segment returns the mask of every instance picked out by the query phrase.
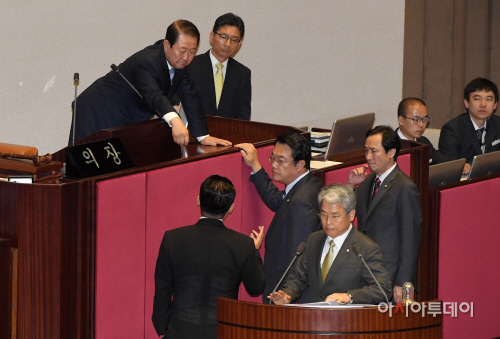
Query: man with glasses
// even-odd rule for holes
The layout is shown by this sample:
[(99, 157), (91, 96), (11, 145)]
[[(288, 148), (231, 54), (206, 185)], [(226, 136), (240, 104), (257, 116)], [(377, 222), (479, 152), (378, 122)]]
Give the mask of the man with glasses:
[(250, 120), (251, 112), (251, 70), (232, 58), (240, 49), (245, 30), (244, 23), (240, 17), (232, 13), (228, 13), (217, 18), (209, 38), (212, 48), (204, 54), (196, 56), (188, 68), (204, 111), (205, 115), (218, 116), (237, 119)]
[(468, 173), (474, 156), (500, 150), (500, 117), (493, 114), (497, 108), (498, 98), (498, 89), (495, 83), (485, 78), (477, 78), (468, 83), (464, 90), (464, 104), (467, 111), (448, 122), (442, 127), (439, 142), (439, 148), (442, 153), (452, 160), (462, 158), (466, 158), (466, 164), (464, 169), (464, 173)]
[[(402, 300), (402, 285), (406, 282), (410, 282), (416, 287), (416, 271), (421, 239), (422, 212), (419, 193), (418, 189), (411, 179), (399, 168), (396, 162), (401, 146), (400, 138), (389, 126), (378, 126), (367, 132), (365, 144), (365, 157), (368, 164), (353, 170), (349, 173), (346, 185), (353, 189), (358, 186), (355, 190), (357, 205), (356, 213), (358, 230), (365, 234), (381, 247), (384, 264), (389, 274), (393, 288), (393, 296), (395, 303)], [(369, 168), (372, 173), (370, 174), (365, 171)]]
[(430, 156), (429, 163), (433, 165), (436, 164), (448, 161), (448, 158), (434, 148), (432, 144), (423, 134), (430, 120), (425, 102), (423, 100), (416, 98), (406, 98), (401, 101), (398, 106), (398, 121), (399, 127), (396, 131), (400, 139), (416, 141), (428, 145), (430, 148)]
[[(278, 305), (292, 302), (298, 299), (307, 288), (309, 288), (308, 302), (333, 301), (346, 304), (377, 304), (386, 300), (384, 294), (389, 296), (391, 292), (391, 283), (386, 269), (383, 262), (380, 247), (365, 235), (357, 230), (352, 223), (355, 217), (356, 201), (356, 195), (349, 187), (339, 184), (330, 184), (322, 189), (319, 196), (321, 223), (323, 229), (310, 235), (304, 252), (299, 258), (295, 272), (286, 280), (282, 288), (272, 296), (273, 302)], [(368, 270), (357, 256), (353, 250), (353, 246), (358, 246), (368, 266), (375, 276), (384, 292), (380, 289)]]
[[(263, 302), (267, 302), (267, 297), (276, 286), (295, 254), (298, 246), (301, 242), (306, 242), (310, 234), (320, 229), (320, 221), (317, 213), (319, 209), (317, 196), (323, 186), (322, 182), (310, 173), (311, 150), (310, 142), (301, 135), (296, 133), (288, 133), (279, 136), (276, 140), (273, 151), (269, 158), (272, 165), (272, 181), (259, 162), (257, 152), (253, 144), (241, 144), (234, 146), (241, 149), (242, 156), (246, 164), (251, 167), (253, 172), (250, 178), (265, 205), (271, 210), (276, 213), (272, 220), (265, 237), (265, 247), (264, 266), (267, 282), (263, 295)], [(281, 191), (274, 185), (273, 180), (285, 185), (285, 190)]]

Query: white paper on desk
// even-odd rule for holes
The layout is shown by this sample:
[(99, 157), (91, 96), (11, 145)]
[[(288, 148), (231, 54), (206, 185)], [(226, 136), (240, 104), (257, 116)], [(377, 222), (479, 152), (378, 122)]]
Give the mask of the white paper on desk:
[(320, 169), (333, 166), (336, 165), (342, 164), (342, 162), (328, 161), (321, 161), (311, 160), (310, 165), (311, 168), (316, 169)]
[(354, 308), (371, 307), (375, 305), (367, 304), (343, 304), (332, 301), (328, 301), (330, 302), (318, 302), (314, 303), (296, 304), (285, 304), (284, 306), (306, 307), (313, 308)]

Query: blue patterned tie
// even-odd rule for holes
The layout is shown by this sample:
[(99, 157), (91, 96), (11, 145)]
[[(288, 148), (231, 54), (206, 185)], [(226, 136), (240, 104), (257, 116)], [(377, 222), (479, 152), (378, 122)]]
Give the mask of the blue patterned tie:
[(171, 84), (174, 76), (175, 70), (175, 69), (176, 68), (171, 68), (170, 71), (169, 69)]

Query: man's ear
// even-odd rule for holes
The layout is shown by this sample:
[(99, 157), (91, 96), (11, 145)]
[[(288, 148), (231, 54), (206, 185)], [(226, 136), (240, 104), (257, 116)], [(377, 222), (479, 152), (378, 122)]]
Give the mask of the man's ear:
[(390, 149), (387, 153), (389, 157), (394, 159), (395, 153), (396, 153), (396, 149), (392, 148), (394, 149)]
[(404, 124), (404, 119), (406, 118), (402, 116), (398, 116), (398, 123), (400, 127)]
[(230, 207), (227, 214), (231, 214), (233, 212), (234, 208), (234, 202)]
[(464, 98), (464, 105), (466, 109), (469, 109), (469, 103), (466, 98), (465, 100)]
[(201, 197), (197, 196), (197, 206), (200, 207), (201, 207), (200, 204), (200, 198)]
[(305, 167), (305, 160), (299, 160), (295, 166), (299, 172)]

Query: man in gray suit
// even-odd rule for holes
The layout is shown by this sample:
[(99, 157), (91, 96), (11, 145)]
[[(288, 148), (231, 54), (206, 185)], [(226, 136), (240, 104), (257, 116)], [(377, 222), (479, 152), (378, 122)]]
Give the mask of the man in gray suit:
[[(353, 170), (349, 173), (346, 185), (353, 189), (358, 185), (356, 189), (357, 211), (357, 220), (358, 230), (367, 235), (381, 247), (385, 266), (389, 274), (393, 288), (394, 301), (399, 302), (402, 298), (402, 286), (404, 282), (410, 282), (416, 287), (416, 271), (421, 238), (422, 213), (419, 192), (416, 186), (410, 178), (400, 170), (396, 162), (401, 145), (398, 135), (389, 126), (378, 126), (367, 132), (365, 144), (365, 156), (368, 164)], [(368, 167), (372, 173), (366, 173)]]
[[(339, 184), (330, 184), (322, 189), (319, 195), (321, 224), (324, 229), (310, 235), (306, 248), (298, 262), (296, 270), (285, 283), (282, 289), (272, 296), (274, 303), (279, 305), (292, 302), (299, 298), (305, 289), (309, 288), (309, 302), (328, 301), (333, 301), (341, 303), (376, 304), (386, 300), (384, 294), (389, 295), (391, 291), (390, 279), (383, 263), (380, 247), (365, 235), (358, 231), (352, 224), (355, 216), (356, 200), (355, 194), (349, 187)], [(368, 265), (379, 282), (384, 292), (380, 289), (366, 267), (353, 251), (353, 246), (357, 246), (361, 251)]]
[[(310, 234), (320, 229), (320, 221), (317, 214), (319, 208), (317, 196), (324, 184), (310, 173), (311, 150), (309, 141), (297, 133), (287, 133), (279, 136), (276, 140), (273, 151), (269, 159), (272, 165), (272, 181), (259, 162), (256, 149), (252, 144), (240, 144), (235, 146), (241, 149), (242, 156), (246, 164), (252, 168), (253, 172), (250, 179), (254, 184), (262, 200), (267, 207), (276, 213), (272, 220), (265, 237), (265, 249), (264, 266), (267, 282), (263, 295), (263, 302), (267, 302), (267, 297), (276, 286), (295, 254), (297, 247), (301, 242), (305, 242)], [(281, 191), (274, 185), (273, 180), (285, 185), (285, 190)]]

